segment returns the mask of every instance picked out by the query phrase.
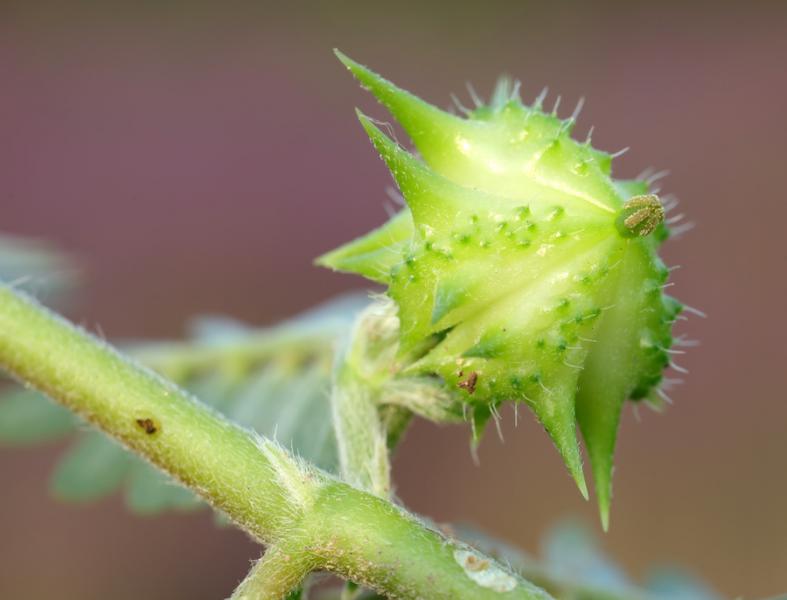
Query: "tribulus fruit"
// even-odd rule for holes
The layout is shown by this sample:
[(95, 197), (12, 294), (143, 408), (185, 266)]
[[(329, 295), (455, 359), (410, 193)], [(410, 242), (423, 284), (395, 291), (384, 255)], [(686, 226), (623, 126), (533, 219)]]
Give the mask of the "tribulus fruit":
[(487, 104), (479, 104), (463, 117), (441, 110), (404, 91), (344, 55), (336, 53), (358, 80), (394, 115), (414, 143), (420, 159), (398, 145), (370, 119), (359, 112), (361, 124), (392, 173), (407, 206), (378, 229), (320, 258), (319, 263), (337, 270), (356, 273), (388, 286), (387, 293), (397, 304), (400, 323), (399, 352), (411, 356), (416, 348), (426, 349), (405, 368), (405, 374), (438, 376), (467, 403), (478, 432), (503, 401), (527, 403), (549, 434), (583, 494), (587, 496), (576, 432), (578, 422), (589, 453), (604, 526), (608, 522), (613, 454), (622, 405), (626, 399), (660, 404), (658, 389), (669, 360), (672, 326), (683, 306), (662, 291), (669, 275), (656, 250), (668, 236), (663, 206), (646, 181), (618, 181), (611, 177), (612, 156), (571, 138), (574, 121), (542, 111), (542, 97), (529, 107), (519, 100), (518, 85), (502, 78)]

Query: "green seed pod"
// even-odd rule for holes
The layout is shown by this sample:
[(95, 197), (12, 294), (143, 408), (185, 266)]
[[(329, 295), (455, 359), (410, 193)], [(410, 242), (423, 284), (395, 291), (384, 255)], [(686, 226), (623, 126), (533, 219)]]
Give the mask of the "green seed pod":
[(337, 52), (354, 76), (390, 110), (412, 139), (422, 159), (414, 157), (383, 133), (370, 119), (359, 113), (361, 123), (393, 175), (408, 206), (382, 227), (320, 258), (319, 263), (337, 270), (356, 273), (388, 286), (388, 294), (397, 304), (400, 323), (400, 353), (412, 356), (419, 347), (426, 350), (404, 370), (409, 375), (436, 375), (466, 398), (476, 423), (484, 423), (504, 400), (527, 403), (550, 435), (582, 493), (587, 496), (576, 432), (577, 422), (587, 445), (604, 525), (608, 522), (613, 454), (622, 405), (626, 399), (658, 401), (657, 392), (672, 341), (671, 327), (682, 305), (661, 292), (669, 273), (657, 255), (657, 247), (667, 236), (662, 205), (644, 182), (619, 182), (611, 178), (611, 156), (570, 138), (573, 122), (542, 112), (539, 104), (523, 106), (511, 81), (501, 80), (490, 101), (461, 118), (433, 107)]

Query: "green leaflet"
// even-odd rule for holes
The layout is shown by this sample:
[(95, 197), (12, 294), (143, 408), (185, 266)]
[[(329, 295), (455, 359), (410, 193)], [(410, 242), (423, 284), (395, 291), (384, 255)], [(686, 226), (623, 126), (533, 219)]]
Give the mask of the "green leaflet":
[(14, 389), (4, 395), (0, 404), (0, 444), (6, 445), (35, 444), (59, 439), (72, 433), (79, 422), (78, 417), (68, 410), (53, 403), (45, 397), (34, 391), (18, 389)]
[(60, 293), (71, 283), (76, 272), (76, 268), (69, 258), (45, 243), (38, 241), (0, 233), (0, 280), (22, 287), (37, 296), (47, 298)]
[(643, 181), (616, 181), (611, 178), (611, 156), (570, 138), (573, 122), (520, 102), (516, 86), (506, 79), (500, 81), (489, 104), (477, 107), (463, 118), (437, 109), (337, 52), (339, 58), (361, 83), (389, 109), (410, 136), (421, 157), (416, 158), (384, 134), (371, 119), (359, 113), (360, 122), (391, 171), (408, 207), (379, 229), (318, 259), (319, 264), (386, 283), (399, 312), (401, 357), (426, 348), (404, 371), (404, 375), (440, 376), (448, 388), (461, 390), (477, 428), (496, 414), (496, 406), (507, 400), (527, 403), (548, 432), (583, 494), (586, 490), (576, 432), (578, 422), (590, 456), (603, 524), (607, 526), (611, 493), (612, 459), (622, 403), (628, 398), (656, 403), (655, 391), (668, 364), (672, 324), (681, 306), (661, 293), (668, 272), (657, 256), (657, 247), (666, 237), (662, 207)]
[(125, 487), (125, 500), (130, 509), (141, 514), (152, 514), (167, 509), (189, 509), (198, 506), (199, 501), (191, 492), (175, 483), (167, 476), (126, 450), (101, 432), (91, 431), (80, 438), (61, 459), (54, 471), (51, 482), (52, 493), (58, 498), (73, 502), (83, 502), (94, 501), (111, 494), (121, 487)]
[(99, 499), (115, 491), (122, 483), (130, 471), (133, 461), (132, 456), (119, 445), (98, 431), (91, 431), (83, 436), (79, 441), (68, 450), (56, 467), (51, 480), (51, 491), (59, 498), (70, 501), (87, 501)]
[[(652, 596), (666, 600), (719, 600), (719, 596), (705, 583), (682, 569), (668, 566), (653, 569), (649, 574), (646, 584), (647, 588)], [(780, 596), (769, 600), (784, 600), (785, 596)]]
[[(335, 341), (348, 330), (355, 315), (368, 301), (365, 295), (349, 295), (335, 299), (274, 327), (255, 329), (226, 318), (200, 318), (191, 326), (192, 338), (187, 342), (134, 344), (129, 351), (140, 360), (165, 373), (200, 399), (237, 422), (277, 441), (303, 458), (328, 471), (337, 471), (337, 455), (328, 393)], [(54, 494), (61, 499), (78, 502), (93, 501), (123, 489), (127, 506), (136, 513), (153, 514), (166, 510), (191, 510), (204, 506), (192, 493), (96, 430), (81, 435), (62, 457), (53, 474), (51, 485)], [(68, 411), (36, 392), (11, 388), (0, 395), (0, 444), (38, 443), (78, 433), (81, 421)]]
[(175, 482), (167, 475), (132, 454), (132, 463), (126, 482), (125, 500), (128, 507), (137, 514), (155, 514), (167, 510), (176, 510), (187, 511), (202, 507), (202, 502), (188, 489)]

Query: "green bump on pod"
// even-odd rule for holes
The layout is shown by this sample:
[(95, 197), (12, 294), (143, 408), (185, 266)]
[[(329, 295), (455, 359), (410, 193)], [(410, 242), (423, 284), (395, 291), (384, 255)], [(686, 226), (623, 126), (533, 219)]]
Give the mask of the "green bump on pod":
[(583, 495), (588, 496), (577, 439), (577, 425), (585, 440), (604, 527), (608, 527), (614, 450), (622, 406), (627, 399), (654, 404), (672, 340), (671, 328), (682, 305), (662, 293), (668, 272), (658, 257), (658, 247), (668, 236), (663, 207), (644, 181), (617, 181), (610, 177), (612, 156), (570, 138), (574, 122), (541, 111), (540, 104), (524, 106), (511, 79), (501, 79), (489, 102), (461, 118), (433, 107), (337, 51), (337, 56), (361, 83), (394, 115), (413, 141), (420, 159), (401, 147), (359, 111), (358, 119), (393, 175), (407, 206), (380, 228), (318, 259), (319, 264), (338, 270), (356, 273), (388, 286), (387, 293), (397, 304), (400, 327), (401, 376), (436, 376), (466, 404), (473, 424), (474, 444), (502, 401), (526, 403), (546, 430)]

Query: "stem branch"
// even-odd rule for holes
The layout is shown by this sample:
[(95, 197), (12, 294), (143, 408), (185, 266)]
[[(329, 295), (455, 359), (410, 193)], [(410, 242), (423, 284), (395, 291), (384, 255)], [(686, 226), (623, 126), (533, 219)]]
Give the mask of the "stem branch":
[[(120, 355), (117, 351), (7, 286), (0, 286), (0, 367), (78, 413), (201, 495), (258, 539), (275, 548), (292, 550), (312, 568), (325, 569), (367, 586), (392, 598), (475, 599), (548, 599), (549, 595), (478, 553), (431, 530), (395, 505), (338, 481), (296, 459), (279, 446), (229, 422), (162, 377)], [(303, 576), (303, 562), (281, 579), (285, 586)], [(271, 567), (263, 560), (260, 570), (272, 569), (281, 558), (277, 550), (271, 557)]]
[(290, 551), (277, 546), (269, 546), (260, 560), (254, 565), (245, 578), (231, 596), (230, 600), (279, 600), (286, 597), (293, 590), (299, 586), (310, 572), (317, 567), (314, 557), (309, 556), (298, 550)]

